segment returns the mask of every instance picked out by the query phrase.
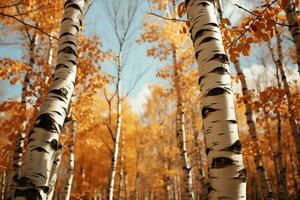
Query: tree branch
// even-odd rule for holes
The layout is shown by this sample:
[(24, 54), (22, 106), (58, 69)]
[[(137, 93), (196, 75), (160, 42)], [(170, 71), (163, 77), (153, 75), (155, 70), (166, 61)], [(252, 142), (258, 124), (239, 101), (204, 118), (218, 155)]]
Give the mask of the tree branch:
[[(241, 34), (241, 35), (232, 42), (231, 45), (232, 46), (250, 30), (254, 24), (260, 17), (261, 16), (257, 15), (256, 16), (252, 21), (247, 29), (244, 29), (246, 30), (242, 33)], [(262, 12), (262, 14), (266, 12), (268, 8), (270, 8), (274, 3), (278, 1), (279, 0), (274, 0), (267, 6), (266, 7)]]
[(24, 25), (24, 26), (32, 28), (37, 30), (49, 37), (58, 40), (58, 38), (53, 36), (52, 36), (43, 30), (38, 27), (35, 26), (27, 23), (12, 15), (7, 14), (3, 13), (0, 13), (0, 16), (8, 17), (13, 19)]
[(165, 20), (179, 22), (187, 22), (187, 20), (183, 20), (174, 18), (169, 18), (153, 13), (147, 12), (147, 14), (155, 16), (161, 18)]

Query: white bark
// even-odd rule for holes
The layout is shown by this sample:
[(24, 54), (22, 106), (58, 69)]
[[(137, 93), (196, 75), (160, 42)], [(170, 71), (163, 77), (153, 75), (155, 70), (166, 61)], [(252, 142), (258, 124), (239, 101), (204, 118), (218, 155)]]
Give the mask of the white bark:
[(194, 200), (195, 198), (193, 182), (192, 168), (187, 150), (186, 140), (185, 121), (184, 102), (182, 94), (182, 90), (180, 80), (180, 74), (178, 73), (182, 72), (179, 65), (177, 63), (176, 51), (174, 48), (173, 53), (173, 58), (174, 78), (174, 82), (176, 93), (177, 98), (176, 125), (176, 136), (178, 140), (178, 143), (183, 163), (185, 188), (184, 199)]
[[(300, 136), (299, 125), (296, 118), (296, 114), (294, 110), (292, 108), (293, 104), (292, 99), (292, 95), (289, 84), (287, 80), (287, 79), (283, 63), (282, 42), (282, 40), (276, 27), (275, 26), (275, 30), (277, 38), (278, 60), (277, 58), (276, 65), (280, 72), (283, 84), (287, 99), (289, 115), (289, 120), (291, 128), (293, 138), (294, 138), (296, 146), (296, 151), (298, 160), (300, 160)], [(299, 30), (299, 37), (300, 35), (300, 28)], [(298, 169), (299, 171), (297, 172), (300, 172), (300, 169)]]
[(123, 132), (122, 142), (122, 146), (120, 162), (120, 171), (119, 178), (120, 176), (119, 185), (119, 190), (118, 199), (121, 200), (125, 197), (123, 197), (124, 185), (124, 165), (125, 149), (125, 139), (124, 134)]
[(69, 200), (71, 195), (71, 191), (73, 179), (74, 173), (73, 175), (74, 169), (74, 164), (75, 160), (74, 151), (74, 147), (76, 135), (77, 129), (77, 122), (74, 120), (72, 120), (72, 127), (71, 134), (72, 140), (69, 146), (69, 156), (68, 167), (67, 171), (66, 180), (63, 192), (62, 197), (63, 200)]
[(53, 199), (54, 191), (55, 193), (55, 188), (58, 176), (60, 166), (62, 155), (62, 146), (60, 146), (59, 150), (56, 152), (52, 167), (50, 176), (49, 187), (50, 191), (48, 195), (47, 200), (51, 200)]
[(234, 106), (232, 86), (229, 71), (229, 60), (225, 53), (215, 11), (214, 4), (208, 0), (187, 0), (187, 14), (190, 27), (191, 37), (194, 43), (195, 53), (199, 68), (200, 77), (199, 82), (202, 93), (202, 117), (208, 157), (209, 175), (210, 179), (209, 198), (213, 200), (222, 198), (235, 199), (246, 199), (246, 171), (243, 165), (241, 146), (238, 134)]
[(1, 188), (1, 200), (5, 200), (5, 194), (7, 182), (7, 177), (6, 172), (4, 169), (2, 173)]
[(117, 87), (117, 125), (116, 132), (114, 140), (114, 152), (111, 165), (111, 170), (109, 186), (108, 197), (109, 200), (113, 200), (114, 194), (114, 188), (115, 178), (117, 166), (118, 157), (119, 149), (119, 142), (121, 133), (122, 117), (121, 118), (122, 110), (122, 105), (121, 86), (121, 74), (122, 68), (121, 64), (120, 55), (118, 61)]
[(246, 110), (245, 114), (246, 116), (247, 123), (250, 136), (253, 141), (255, 146), (254, 151), (257, 151), (255, 152), (254, 161), (256, 166), (257, 174), (258, 172), (258, 177), (263, 194), (264, 198), (267, 199), (272, 199), (274, 195), (272, 191), (270, 183), (265, 169), (264, 168), (262, 161), (262, 157), (261, 152), (259, 147), (259, 143), (257, 138), (257, 134), (256, 127), (253, 114), (253, 111), (249, 102), (248, 86), (243, 71), (241, 70), (240, 63), (236, 61), (233, 63), (242, 87), (243, 100)]
[[(53, 65), (54, 51), (54, 46), (53, 37), (49, 37), (49, 46), (48, 59), (47, 63), (50, 65)], [(51, 31), (50, 36), (53, 36), (53, 32), (52, 33)]]
[(294, 0), (285, 0), (284, 4), (285, 4), (284, 8), (287, 18), (289, 25), (289, 30), (293, 38), (295, 44), (296, 50), (297, 59), (298, 71), (300, 75), (300, 25), (298, 24), (297, 17), (297, 13), (296, 9), (297, 7)]
[(128, 179), (128, 175), (126, 171), (125, 173), (125, 200), (129, 200), (130, 199), (129, 192)]
[(24, 200), (28, 199), (32, 200), (37, 199), (46, 199), (49, 188), (49, 182), (51, 170), (56, 151), (58, 150), (59, 145), (58, 141), (60, 132), (65, 119), (68, 106), (73, 92), (76, 74), (76, 70), (78, 43), (78, 32), (80, 28), (82, 13), (84, 10), (85, 0), (70, 0), (65, 3), (65, 8), (64, 17), (62, 21), (59, 39), (59, 48), (57, 65), (54, 74), (54, 78), (47, 95), (46, 94), (45, 102), (41, 110), (32, 130), (29, 135), (28, 149), (26, 155), (25, 163), (22, 167), (22, 173), (19, 179), (15, 195), (17, 200)]
[[(26, 135), (25, 131), (28, 123), (26, 117), (25, 113), (27, 109), (28, 100), (28, 96), (30, 80), (29, 74), (26, 71), (22, 88), (21, 103), (21, 109), (23, 114), (22, 119), (22, 124), (21, 129), (18, 133), (16, 140), (16, 148), (13, 157), (13, 163), (11, 172), (9, 176), (9, 188), (8, 192), (10, 196), (6, 198), (12, 199), (13, 197), (14, 189), (16, 186), (17, 181), (20, 174), (20, 169), (22, 164), (22, 160), (24, 148), (24, 142)], [(28, 65), (29, 65), (31, 69), (33, 69), (35, 64), (35, 51), (38, 39), (38, 37), (36, 33), (31, 39), (30, 37), (29, 50), (29, 60)]]

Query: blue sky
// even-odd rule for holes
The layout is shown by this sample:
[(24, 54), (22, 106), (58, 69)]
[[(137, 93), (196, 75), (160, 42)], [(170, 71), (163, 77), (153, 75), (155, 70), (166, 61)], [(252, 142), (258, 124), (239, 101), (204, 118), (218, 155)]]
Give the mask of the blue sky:
[[(133, 22), (133, 27), (138, 27), (130, 42), (133, 46), (127, 50), (128, 54), (122, 77), (122, 89), (124, 94), (142, 72), (147, 70), (147, 72), (139, 81), (128, 97), (135, 111), (141, 110), (142, 104), (146, 101), (146, 97), (149, 93), (148, 85), (156, 83), (167, 84), (167, 82), (155, 77), (157, 69), (165, 64), (147, 57), (147, 44), (138, 45), (134, 43), (136, 39), (138, 39), (142, 31), (142, 24), (146, 18), (153, 18), (153, 16), (147, 15), (146, 12), (148, 9), (149, 5), (146, 1), (142, 0), (142, 3)], [(96, 35), (101, 38), (104, 49), (111, 49), (115, 50), (118, 46), (114, 36), (112, 27), (107, 15), (106, 14), (106, 9), (103, 5), (104, 0), (95, 0), (92, 5), (85, 18), (84, 34), (89, 36)], [(238, 23), (241, 17), (245, 12), (237, 8), (233, 3), (238, 3), (246, 8), (250, 9), (254, 6), (252, 1), (242, 0), (244, 1), (232, 0), (224, 1), (224, 17), (230, 18), (233, 23)], [(23, 49), (18, 45), (6, 46), (0, 45), (0, 57), (7, 57), (19, 59), (23, 56)], [(1, 87), (4, 88), (5, 97), (1, 96), (0, 101), (7, 97), (18, 97), (21, 92), (21, 87), (19, 83), (16, 87), (12, 87), (5, 81), (1, 83)], [(105, 73), (116, 74), (116, 67), (115, 63), (104, 63), (100, 66)], [(255, 59), (251, 57), (252, 58), (242, 58), (242, 63), (249, 67), (255, 65)], [(0, 38), (0, 42), (9, 42), (6, 40), (17, 41), (17, 36), (11, 36), (10, 39), (4, 38)]]

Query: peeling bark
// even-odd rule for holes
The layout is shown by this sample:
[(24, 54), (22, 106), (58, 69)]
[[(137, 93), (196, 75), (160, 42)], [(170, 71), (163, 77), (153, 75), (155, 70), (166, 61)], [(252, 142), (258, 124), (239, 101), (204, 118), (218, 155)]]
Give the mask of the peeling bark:
[(200, 76), (199, 80), (200, 88), (202, 92), (202, 117), (208, 157), (209, 173), (210, 182), (209, 191), (209, 199), (218, 199), (222, 198), (235, 199), (246, 199), (246, 170), (243, 165), (243, 161), (241, 149), (241, 144), (239, 139), (235, 114), (233, 96), (232, 86), (229, 73), (229, 60), (225, 52), (223, 45), (214, 5), (210, 0), (186, 0), (187, 10), (187, 15), (190, 26), (191, 37), (194, 44), (196, 58), (198, 63)]
[(67, 109), (73, 92), (76, 74), (76, 70), (78, 43), (78, 34), (81, 24), (82, 14), (85, 10), (86, 0), (67, 0), (64, 7), (64, 17), (61, 23), (61, 30), (59, 38), (59, 44), (58, 59), (54, 75), (53, 81), (46, 96), (44, 105), (41, 109), (38, 117), (29, 135), (28, 148), (25, 161), (22, 167), (22, 172), (17, 184), (17, 188), (15, 192), (15, 199), (22, 200), (31, 200), (46, 199), (49, 188), (50, 175), (53, 162), (59, 146), (59, 136), (67, 113)]

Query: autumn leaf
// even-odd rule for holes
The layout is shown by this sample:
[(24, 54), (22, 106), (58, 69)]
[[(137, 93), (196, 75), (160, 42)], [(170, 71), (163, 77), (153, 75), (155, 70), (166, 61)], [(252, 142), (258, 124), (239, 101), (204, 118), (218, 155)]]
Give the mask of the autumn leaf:
[(178, 16), (180, 17), (184, 16), (183, 15), (186, 11), (186, 5), (183, 1), (181, 4), (179, 4), (177, 12), (178, 12)]

